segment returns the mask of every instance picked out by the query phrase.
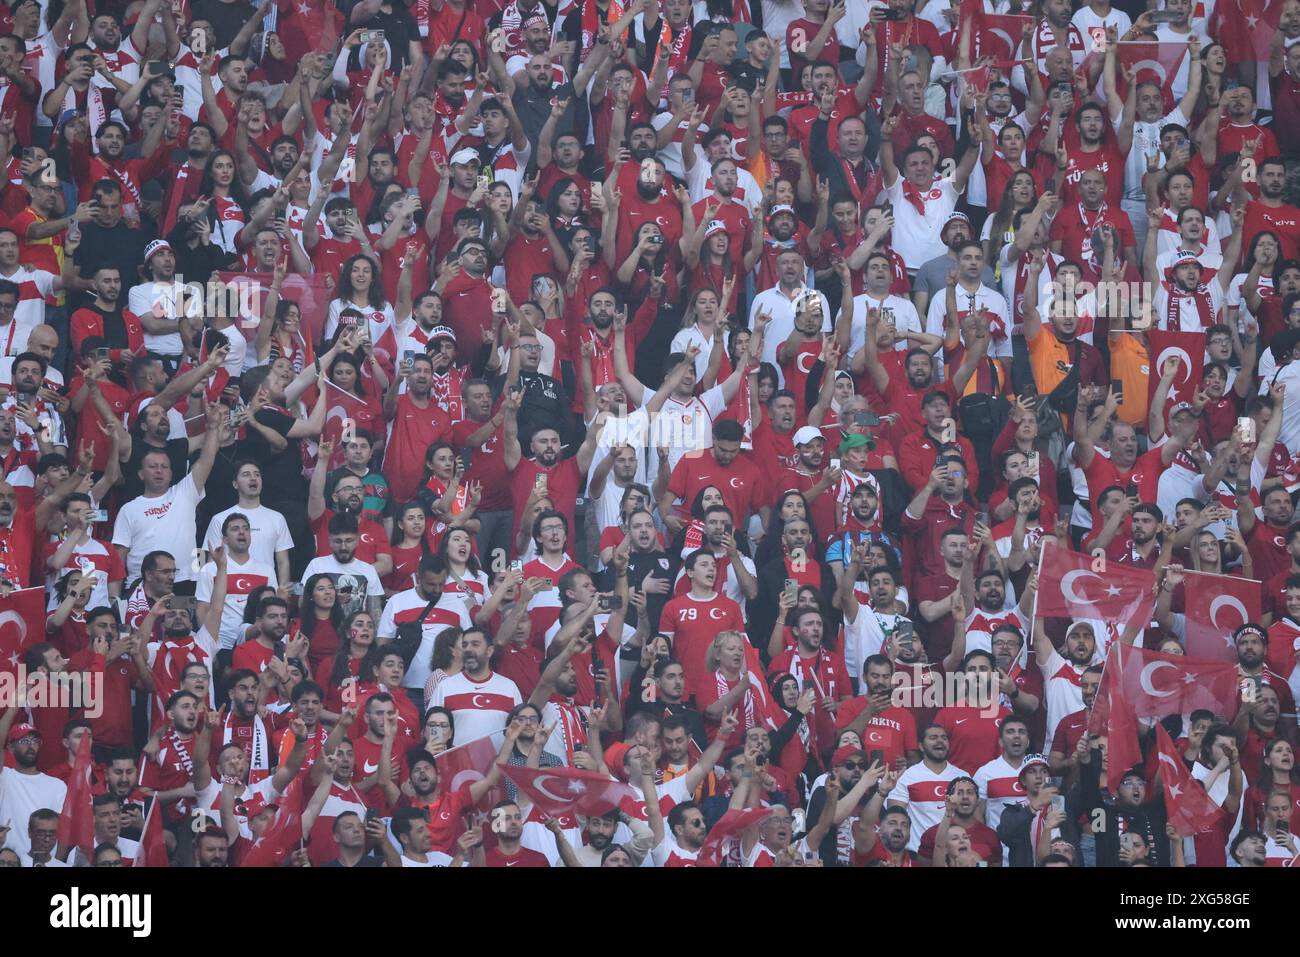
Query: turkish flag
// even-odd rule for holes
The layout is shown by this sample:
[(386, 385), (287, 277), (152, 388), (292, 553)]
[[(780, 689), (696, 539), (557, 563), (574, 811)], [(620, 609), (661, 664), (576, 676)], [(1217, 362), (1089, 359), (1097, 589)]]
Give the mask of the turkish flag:
[[(451, 793), (486, 777), (497, 759), (504, 736), (503, 731), (479, 738), (436, 755), (435, 762), (445, 793)], [(485, 804), (490, 807), (506, 797), (504, 788), (499, 785), (487, 793)]]
[(321, 50), (333, 52), (346, 21), (333, 0), (296, 0), (278, 12), (276, 29), (285, 47), (286, 59), (291, 63), (299, 62), (306, 53)]
[(626, 799), (640, 800), (640, 794), (630, 786), (598, 772), (565, 767), (535, 768), (505, 765), (502, 770), (516, 785), (519, 791), (529, 797), (535, 806), (545, 813), (555, 816), (578, 814), (590, 817), (602, 815), (616, 808)]
[(1256, 580), (1192, 571), (1185, 572), (1185, 647), (1189, 658), (1236, 663), (1237, 658), (1233, 636), (1235, 629), (1248, 622), (1258, 622), (1261, 614), (1262, 584)]
[(162, 815), (157, 798), (151, 800), (145, 819), (138, 850), (132, 865), (134, 867), (168, 867), (169, 863), (163, 834)]
[[(329, 277), (324, 274), (301, 275), (296, 273), (288, 273), (283, 281), (280, 298), (298, 303), (302, 316), (302, 331), (309, 357), (313, 357), (308, 344), (320, 341), (330, 302), (333, 295), (326, 281)], [(270, 275), (265, 273), (217, 272), (213, 278), (229, 286), (251, 285), (251, 290), (240, 295), (244, 299), (252, 299), (252, 315), (242, 317), (237, 326), (248, 342), (253, 343), (264, 305), (270, 290)]]
[(16, 674), (23, 655), (30, 648), (44, 640), (44, 624), (45, 620), (44, 589), (40, 586), (13, 591), (5, 596), (0, 596), (0, 672)]
[[(330, 471), (342, 467), (344, 463), (345, 453), (343, 438), (345, 433), (350, 435), (359, 430), (370, 431), (374, 423), (369, 404), (363, 399), (327, 380), (326, 385), (326, 420), (322, 435), (336, 444), (329, 465)], [(347, 432), (350, 424), (353, 432)]]
[(1151, 329), (1146, 330), (1149, 361), (1148, 392), (1148, 403), (1153, 402), (1165, 361), (1170, 358), (1178, 358), (1179, 370), (1175, 376), (1166, 401), (1166, 413), (1171, 404), (1180, 401), (1190, 401), (1202, 379), (1205, 347), (1205, 335), (1200, 333), (1168, 332)]
[[(1162, 89), (1166, 103), (1171, 106), (1175, 101), (1173, 94), (1173, 83), (1177, 76), (1184, 58), (1189, 55), (1186, 43), (1141, 41), (1121, 41), (1117, 42), (1117, 71), (1116, 80), (1117, 92), (1121, 99), (1126, 98), (1128, 86), (1125, 77), (1125, 68), (1133, 71), (1136, 82), (1141, 83), (1149, 82), (1158, 84)], [(1104, 49), (1089, 54), (1082, 68), (1087, 71), (1095, 57), (1098, 62), (1105, 56)]]
[(1122, 687), (1122, 667), (1119, 656), (1122, 642), (1111, 642), (1093, 710), (1090, 716), (1088, 732), (1094, 735), (1103, 735), (1107, 738), (1106, 759), (1109, 788), (1113, 792), (1121, 777), (1129, 769), (1143, 762), (1139, 740), (1139, 730), (1132, 706), (1124, 697)]
[(1121, 633), (1124, 626), (1134, 623), (1144, 626), (1149, 623), (1154, 606), (1154, 575), (1148, 570), (1107, 562), (1101, 570), (1093, 571), (1095, 558), (1053, 544), (1053, 540), (1045, 539), (1040, 566), (1036, 613), (1045, 617), (1100, 619), (1114, 624)]
[(241, 863), (240, 867), (271, 867), (281, 865), (296, 843), (301, 845), (304, 839), (302, 827), (301, 808), (302, 775), (297, 775), (291, 782), (277, 801), (277, 813), (261, 835), (247, 851)]
[(740, 810), (728, 810), (712, 827), (697, 856), (697, 865), (701, 867), (722, 867), (724, 845), (727, 839), (742, 832), (771, 814), (772, 808), (759, 807)]
[(1158, 761), (1168, 821), (1181, 838), (1210, 830), (1220, 823), (1225, 813), (1213, 800), (1198, 781), (1194, 780), (1164, 726), (1157, 723), (1155, 756)]
[(1273, 38), (1279, 26), (1281, 15), (1287, 0), (1249, 0), (1244, 6), (1240, 0), (1218, 0), (1211, 20), (1209, 33), (1225, 46), (1229, 61), (1268, 61)]
[(77, 848), (88, 858), (94, 854), (94, 824), (91, 783), (92, 762), (90, 734), (84, 734), (80, 740), (67, 783), (67, 789), (57, 828), (58, 843), (62, 849)]
[(1132, 646), (1120, 644), (1118, 648), (1119, 679), (1123, 697), (1133, 708), (1136, 716), (1158, 718), (1173, 714), (1186, 714), (1199, 709), (1207, 709), (1221, 717), (1231, 719), (1237, 711), (1238, 675), (1236, 665), (1232, 663), (1200, 660), (1180, 655), (1171, 655)]
[(1026, 24), (1030, 25), (1034, 24), (1034, 17), (1026, 15), (1005, 15), (982, 12), (980, 20), (981, 26), (977, 48), (978, 56), (992, 56), (999, 60), (1018, 61), (1017, 51), (1021, 48), (1023, 29)]

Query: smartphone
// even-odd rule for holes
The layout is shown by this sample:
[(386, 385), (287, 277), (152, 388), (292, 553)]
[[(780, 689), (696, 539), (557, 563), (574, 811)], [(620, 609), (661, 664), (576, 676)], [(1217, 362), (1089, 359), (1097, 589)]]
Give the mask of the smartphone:
[(413, 363), (416, 354), (415, 350), (408, 349), (404, 351), (404, 361), (409, 364)]
[(900, 21), (904, 20), (906, 15), (902, 12), (887, 8), (882, 13), (882, 19), (886, 21)]
[(1065, 796), (1059, 794), (1051, 798), (1050, 804), (1054, 809), (1064, 813), (1066, 809), (1065, 804)]
[(157, 61), (151, 61), (146, 63), (146, 73), (151, 76), (163, 75), (165, 68), (165, 64)]
[(107, 509), (103, 508), (98, 508), (94, 514), (94, 523), (104, 523), (108, 521), (109, 517)]
[(1138, 484), (1130, 482), (1126, 485), (1125, 492), (1126, 497), (1137, 497), (1139, 493)]
[(1242, 442), (1246, 444), (1253, 444), (1257, 441), (1256, 428), (1256, 423), (1254, 419), (1248, 416), (1237, 417), (1236, 428)]
[(617, 595), (603, 595), (598, 597), (598, 606), (601, 610), (608, 611), (615, 611), (623, 609), (623, 599)]
[(786, 578), (784, 584), (784, 593), (788, 601), (795, 601), (797, 598), (799, 584), (797, 580)]
[(518, 571), (522, 571), (523, 566), (523, 562), (519, 559), (515, 559), (510, 562), (510, 569)]
[(911, 638), (914, 633), (914, 627), (912, 622), (908, 619), (903, 619), (899, 620), (895, 633), (898, 637)]
[(485, 174), (480, 174), (477, 179), (477, 188), (482, 191), (487, 191), (491, 184), (491, 178)]
[(1027, 474), (1031, 477), (1037, 477), (1040, 473), (1040, 452), (1034, 451), (1027, 456)]
[(382, 30), (370, 30), (366, 31), (361, 31), (359, 38), (360, 44), (364, 45), (373, 42), (383, 42), (385, 39), (385, 32)]
[(1155, 11), (1150, 11), (1150, 21), (1157, 24), (1175, 22), (1179, 17), (1177, 13), (1167, 10), (1157, 10)]
[(185, 611), (190, 613), (194, 612), (196, 605), (196, 600), (194, 596), (184, 596), (174, 595), (169, 599), (168, 604), (169, 609)]
[(1118, 403), (1123, 405), (1123, 384), (1122, 380), (1116, 379), (1112, 379), (1110, 385), (1111, 391), (1116, 397)]
[(829, 460), (831, 469), (837, 469), (841, 468), (841, 460), (838, 458), (832, 458)]
[(868, 757), (868, 766), (879, 763), (881, 766), (885, 766), (884, 754), (882, 750), (878, 749), (874, 749), (869, 752)]
[(103, 361), (111, 359), (111, 349), (108, 347), (97, 347), (95, 351), (95, 357), (97, 361)]

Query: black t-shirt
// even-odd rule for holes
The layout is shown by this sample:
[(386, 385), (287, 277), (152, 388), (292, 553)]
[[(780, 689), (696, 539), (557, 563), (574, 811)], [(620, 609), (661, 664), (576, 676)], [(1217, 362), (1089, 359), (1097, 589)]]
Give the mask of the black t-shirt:
[[(113, 266), (119, 269), (121, 280), (121, 301), (125, 302), (130, 288), (139, 282), (139, 269), (143, 262), (143, 250), (150, 237), (142, 229), (132, 229), (122, 222), (111, 228), (105, 228), (93, 222), (87, 222), (82, 227), (82, 240), (74, 255), (74, 262), (78, 267), (80, 276), (87, 279), (93, 276), (95, 271), (102, 266)], [(70, 303), (70, 309), (89, 306), (93, 300), (93, 294), (83, 292)]]
[(287, 438), (296, 420), (285, 412), (276, 408), (264, 407), (257, 414), (257, 421), (288, 439), (288, 446), (282, 451), (276, 452), (256, 430), (246, 429), (245, 437), (240, 443), (241, 454), (258, 462), (262, 469), (264, 504), (296, 499), (305, 502), (305, 483), (302, 476), (302, 464), (299, 440)]
[[(362, 23), (349, 23), (349, 29), (383, 30), (389, 48), (391, 60), (388, 69), (398, 71), (409, 61), (409, 43), (420, 41), (418, 26), (408, 7), (399, 0), (387, 0), (391, 13), (385, 13), (382, 8), (374, 15)], [(344, 2), (338, 4), (339, 9), (350, 19), (352, 8), (357, 4)]]
[(235, 0), (235, 2), (222, 2), (222, 0), (198, 0), (193, 6), (193, 20), (206, 20), (212, 24), (215, 32), (217, 49), (222, 49), (228, 46), (246, 22), (256, 14), (256, 7), (245, 0)]
[[(362, 868), (383, 867), (383, 861), (372, 853), (363, 856), (353, 867)], [(337, 858), (322, 865), (324, 867), (337, 868), (348, 867), (344, 864)]]
[[(525, 456), (530, 455), (530, 445), (533, 434), (543, 428), (552, 428), (559, 431), (562, 444), (569, 447), (574, 440), (572, 421), (571, 396), (559, 380), (543, 374), (521, 372), (518, 380), (523, 390), (523, 400), (518, 413), (518, 440)], [(500, 375), (491, 383), (494, 397), (500, 397), (507, 377)], [(576, 450), (569, 448), (565, 450), (570, 454)]]
[(92, 303), (84, 308), (95, 313), (100, 316), (105, 344), (109, 349), (125, 350), (130, 348), (126, 325), (122, 313), (122, 301), (119, 299), (119, 307), (111, 312), (101, 309)]

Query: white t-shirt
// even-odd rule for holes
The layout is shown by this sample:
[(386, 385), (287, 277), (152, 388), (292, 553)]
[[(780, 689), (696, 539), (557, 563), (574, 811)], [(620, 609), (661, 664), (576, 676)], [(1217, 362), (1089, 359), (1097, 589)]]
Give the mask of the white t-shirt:
[(46, 808), (61, 813), (66, 795), (66, 783), (44, 772), (33, 775), (23, 774), (12, 768), (0, 767), (0, 823), (9, 822), (10, 828), (4, 845), (24, 855), (30, 853), (30, 842), (28, 832), (28, 823), (31, 813)]
[(903, 176), (899, 173), (896, 181), (882, 191), (881, 196), (893, 204), (895, 224), (892, 234), (894, 250), (900, 255), (909, 271), (915, 271), (931, 260), (946, 254), (948, 250), (940, 237), (943, 225), (954, 210), (960, 195), (949, 178), (938, 179), (921, 194), (925, 212), (923, 217), (905, 197)]
[(346, 614), (364, 607), (368, 598), (383, 598), (383, 588), (373, 565), (355, 558), (345, 565), (340, 563), (331, 555), (314, 557), (305, 570), (301, 580), (303, 584), (315, 574), (329, 575), (339, 593), (338, 601), (344, 608)]
[(503, 730), (510, 711), (524, 701), (516, 684), (508, 678), (493, 672), (483, 681), (475, 681), (462, 672), (447, 677), (436, 686), (430, 699), (425, 703), (426, 707), (441, 706), (451, 711), (454, 717), (457, 744), (464, 744)]
[[(434, 643), (438, 635), (449, 626), (467, 630), (472, 624), (465, 599), (449, 579), (438, 601), (430, 610), (421, 627), (421, 642), (408, 667), (403, 680), (403, 687), (423, 689), (432, 669), (431, 662)], [(395, 594), (387, 601), (376, 629), (377, 639), (384, 640), (394, 638), (400, 625), (418, 620), (428, 603), (414, 587)]]
[(249, 520), (251, 533), (249, 551), (250, 557), (259, 562), (275, 567), (275, 559), (278, 552), (290, 550), (294, 545), (286, 521), (280, 512), (261, 505), (251, 509), (242, 508), (237, 505), (216, 514), (211, 520), (204, 536), (204, 548), (212, 550), (221, 545), (222, 539), (221, 527), (227, 516), (236, 513), (243, 515)]
[[(974, 293), (967, 292), (959, 282), (956, 291), (956, 296), (959, 319), (982, 308), (986, 309), (992, 318), (1001, 319), (1002, 329), (991, 328), (989, 353), (991, 357), (1010, 358), (1012, 354), (1011, 321), (1007, 300), (1002, 294), (982, 283)], [(943, 337), (946, 312), (946, 290), (942, 290), (930, 299), (927, 311), (926, 332)]]
[(946, 807), (948, 783), (958, 777), (968, 776), (967, 772), (950, 763), (946, 763), (944, 769), (938, 772), (931, 771), (922, 760), (904, 771), (887, 797), (887, 803), (900, 802), (906, 807), (911, 825), (907, 849), (914, 852), (918, 850), (922, 835), (941, 821)]
[(865, 293), (855, 296), (848, 355), (852, 357), (863, 347), (866, 334), (868, 309), (879, 310), (881, 323), (892, 323), (898, 334), (894, 347), (895, 351), (904, 351), (911, 348), (911, 343), (902, 334), (906, 332), (920, 333), (924, 331), (915, 307), (911, 301), (903, 297), (889, 294), (878, 300)]
[[(223, 606), (219, 638), (222, 649), (229, 649), (237, 646), (244, 624), (244, 616), (249, 596), (253, 591), (266, 585), (277, 587), (279, 583), (274, 566), (251, 558), (246, 563), (238, 564), (232, 555), (228, 557), (227, 591)], [(215, 562), (207, 562), (200, 571), (197, 582), (195, 596), (198, 601), (211, 602), (217, 569)]]
[[(190, 294), (177, 282), (154, 281), (142, 283), (131, 288), (128, 294), (128, 309), (137, 316), (149, 316), (153, 314), (156, 305), (160, 306), (162, 318), (174, 320), (178, 317), (176, 303), (178, 291), (185, 293), (185, 313), (191, 317), (201, 317), (204, 312), (204, 296)], [(146, 331), (144, 335), (144, 344), (147, 351), (161, 355), (180, 357), (183, 350), (180, 332), (158, 335), (152, 334)]]
[(1027, 794), (1018, 777), (1019, 766), (1012, 766), (1002, 754), (995, 759), (988, 762), (978, 769), (973, 776), (978, 788), (979, 797), (985, 801), (985, 822), (988, 827), (996, 831), (1004, 809), (1010, 805), (1027, 803)]
[(1056, 727), (1063, 718), (1083, 708), (1084, 704), (1078, 676), (1082, 671), (1054, 650), (1046, 667), (1040, 667), (1045, 686), (1047, 720), (1046, 725), (1045, 750), (1052, 750)]
[(128, 548), (126, 562), (128, 579), (139, 577), (141, 564), (146, 554), (156, 550), (166, 551), (176, 559), (176, 581), (193, 581), (196, 576), (191, 558), (196, 538), (195, 510), (206, 494), (195, 485), (192, 475), (188, 474), (157, 497), (139, 496), (126, 503), (118, 512), (111, 543)]
[[(771, 317), (764, 333), (761, 361), (769, 362), (776, 368), (780, 386), (784, 388), (784, 376), (776, 357), (778, 347), (786, 341), (794, 330), (796, 313), (795, 304), (807, 293), (814, 291), (808, 286), (796, 291), (793, 297), (789, 297), (778, 285), (757, 294), (751, 306), (749, 324), (752, 330), (757, 314), (766, 310)], [(826, 333), (832, 331), (832, 323), (826, 299), (822, 295), (821, 302), (823, 317), (821, 332)]]
[[(721, 386), (717, 385), (685, 402), (669, 395), (651, 426), (650, 433), (651, 449), (666, 447), (669, 451), (668, 469), (674, 469), (678, 462), (688, 452), (711, 449), (713, 421), (725, 411), (726, 407)], [(646, 477), (652, 484), (658, 473), (658, 454), (650, 454)]]

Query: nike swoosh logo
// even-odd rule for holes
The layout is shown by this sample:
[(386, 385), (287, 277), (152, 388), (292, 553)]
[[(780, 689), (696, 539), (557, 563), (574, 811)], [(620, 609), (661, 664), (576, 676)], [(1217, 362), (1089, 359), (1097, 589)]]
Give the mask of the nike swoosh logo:
[(367, 761), (363, 765), (363, 773), (366, 775), (370, 775), (376, 773), (378, 769), (378, 764), (373, 764)]
[(966, 722), (967, 721), (971, 719), (959, 719), (955, 721), (955, 725), (959, 725)]
[(514, 861), (508, 861), (505, 865), (506, 867), (510, 867), (515, 866), (516, 862)]

